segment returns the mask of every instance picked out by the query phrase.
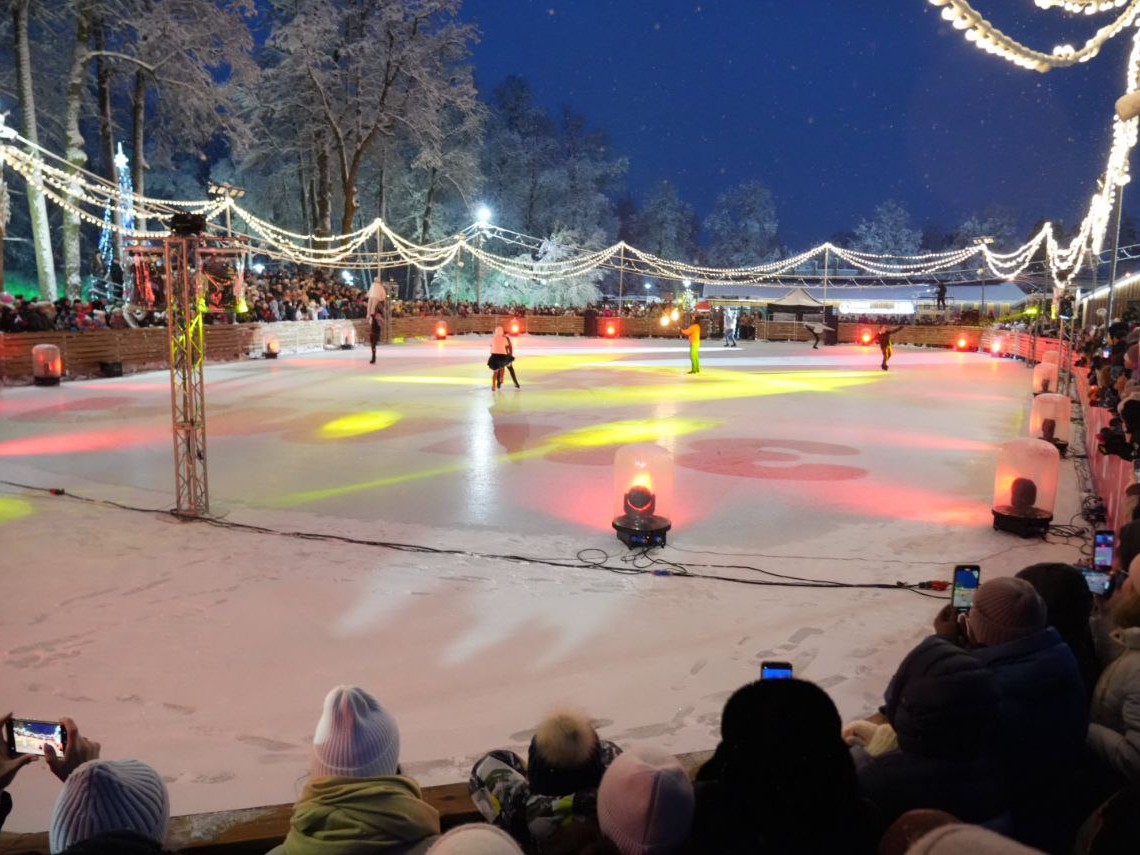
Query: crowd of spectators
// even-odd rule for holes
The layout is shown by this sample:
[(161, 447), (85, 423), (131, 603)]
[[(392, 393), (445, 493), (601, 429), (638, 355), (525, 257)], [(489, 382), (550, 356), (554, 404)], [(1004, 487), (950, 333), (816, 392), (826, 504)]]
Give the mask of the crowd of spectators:
[[(1122, 526), (1112, 593), (1093, 596), (1078, 568), (1067, 564), (1037, 564), (981, 584), (967, 613), (945, 605), (933, 619), (932, 632), (903, 657), (875, 714), (845, 724), (826, 690), (806, 679), (762, 680), (739, 687), (722, 708), (719, 745), (692, 776), (669, 753), (649, 745), (627, 750), (599, 734), (588, 715), (571, 709), (553, 711), (536, 728), (523, 753), (501, 747), (477, 759), (468, 778), (469, 796), (484, 820), (441, 835), (440, 815), (401, 767), (397, 719), (368, 690), (342, 685), (327, 693), (315, 730), (307, 780), (293, 811), (288, 834), (271, 855), (338, 855), (357, 852), (516, 853), (619, 855), (713, 853), (1113, 853), (1134, 852), (1140, 837), (1140, 584), (1140, 525), (1140, 519)], [(138, 760), (110, 760), (65, 717), (67, 742), (61, 757), (48, 748), (46, 764), (64, 783), (53, 810), (49, 836), (52, 853), (163, 852), (170, 804), (160, 773)], [(0, 790), (6, 791), (32, 755), (13, 755), (3, 746), (0, 756)], [(12, 797), (0, 791), (0, 820), (12, 809)]]

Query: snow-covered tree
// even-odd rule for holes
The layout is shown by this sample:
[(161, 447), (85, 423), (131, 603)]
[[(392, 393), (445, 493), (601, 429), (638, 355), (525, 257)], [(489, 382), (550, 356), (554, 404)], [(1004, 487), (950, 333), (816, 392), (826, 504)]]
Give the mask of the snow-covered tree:
[(651, 191), (642, 207), (634, 214), (632, 226), (632, 243), (640, 249), (663, 258), (688, 261), (695, 256), (697, 222), (692, 208), (681, 200), (674, 185), (667, 181), (661, 181)]
[(1010, 209), (995, 205), (987, 208), (983, 213), (970, 214), (955, 231), (952, 237), (951, 247), (966, 247), (974, 244), (976, 237), (993, 237), (993, 249), (1000, 251), (1015, 247), (1019, 242), (1017, 218), (1016, 213)]
[(626, 159), (612, 155), (605, 133), (590, 128), (583, 117), (566, 109), (556, 121), (534, 104), (528, 83), (514, 76), (496, 88), (492, 101), (482, 164), (485, 179), (484, 194), (495, 213), (497, 223), (535, 237), (548, 237), (565, 230), (578, 235), (590, 235), (600, 230), (609, 240), (616, 234), (617, 222), (612, 198), (628, 166)]
[[(37, 117), (30, 33), (31, 26), (32, 0), (12, 0), (11, 6), (17, 92), (19, 101), (21, 135), (31, 143), (39, 144), (39, 121)], [(55, 267), (45, 196), (34, 186), (34, 180), (27, 183), (27, 193), (40, 296), (53, 301), (57, 295)]]
[(770, 190), (760, 181), (751, 179), (719, 195), (712, 211), (706, 218), (703, 225), (709, 239), (706, 257), (711, 265), (723, 267), (740, 267), (753, 265), (771, 260), (777, 255), (779, 248), (777, 238), (778, 222), (774, 200)]
[(901, 204), (893, 200), (887, 200), (876, 207), (872, 217), (861, 220), (854, 230), (854, 241), (850, 244), (850, 248), (864, 252), (888, 255), (912, 255), (918, 252), (922, 236), (920, 230), (912, 226), (910, 215)]

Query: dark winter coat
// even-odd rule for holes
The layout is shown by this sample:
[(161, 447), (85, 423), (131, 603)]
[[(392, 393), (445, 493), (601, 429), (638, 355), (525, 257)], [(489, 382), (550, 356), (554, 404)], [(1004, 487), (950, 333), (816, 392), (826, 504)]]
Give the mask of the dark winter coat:
[(899, 749), (873, 758), (858, 769), (860, 793), (878, 807), (883, 824), (889, 824), (910, 809), (925, 808), (945, 810), (965, 822), (978, 823), (994, 821), (1007, 811), (1006, 791), (997, 778), (991, 738), (997, 721), (1000, 698), (996, 677), (974, 657), (943, 637), (929, 636), (905, 658), (889, 684), (883, 711), (896, 733)]
[(1044, 848), (1054, 844), (1066, 830), (1055, 828), (1059, 810), (1064, 806), (1063, 795), (1071, 789), (1073, 776), (1084, 746), (1088, 727), (1088, 708), (1084, 684), (1075, 657), (1052, 626), (1029, 636), (1006, 644), (974, 649), (973, 654), (996, 675), (1001, 693), (997, 750), (1003, 779), (1012, 802), (1015, 835), (1024, 842)]

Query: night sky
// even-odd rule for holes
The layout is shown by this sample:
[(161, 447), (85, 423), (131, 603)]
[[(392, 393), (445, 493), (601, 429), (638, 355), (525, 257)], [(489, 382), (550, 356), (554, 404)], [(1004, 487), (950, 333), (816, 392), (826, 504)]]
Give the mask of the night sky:
[[(951, 230), (969, 213), (995, 203), (1016, 208), (1026, 230), (1043, 215), (1070, 225), (1083, 215), (1110, 146), (1112, 105), (1123, 90), (1130, 34), (1120, 35), (1092, 62), (1043, 74), (1018, 68), (973, 48), (924, 0), (465, 0), (463, 16), (478, 22), (483, 36), (474, 53), (477, 82), (486, 95), (508, 74), (528, 79), (540, 104), (554, 111), (566, 103), (609, 132), (616, 151), (630, 157), (629, 188), (639, 200), (658, 179), (670, 179), (703, 218), (719, 193), (746, 179), (759, 178), (774, 190), (783, 241), (797, 250), (852, 226), (886, 197), (904, 202), (919, 226), (934, 223)], [(1061, 41), (1078, 44), (1111, 19), (1041, 11), (1029, 0), (976, 0), (975, 7), (998, 27), (1045, 52)]]

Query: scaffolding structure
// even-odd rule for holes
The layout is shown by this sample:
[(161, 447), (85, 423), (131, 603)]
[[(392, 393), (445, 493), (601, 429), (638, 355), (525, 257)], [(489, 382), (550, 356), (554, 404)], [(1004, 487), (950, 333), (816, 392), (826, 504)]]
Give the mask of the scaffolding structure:
[(175, 476), (175, 511), (179, 516), (198, 517), (209, 515), (209, 504), (206, 429), (204, 316), (210, 312), (230, 312), (244, 300), (244, 268), (248, 246), (244, 238), (210, 236), (192, 233), (173, 233), (158, 244), (130, 246), (126, 249), (136, 275), (153, 286), (151, 308), (160, 308), (164, 301), (167, 315)]

